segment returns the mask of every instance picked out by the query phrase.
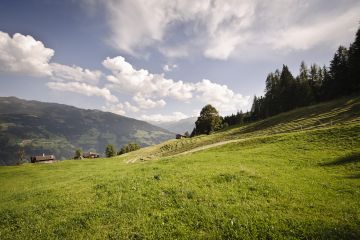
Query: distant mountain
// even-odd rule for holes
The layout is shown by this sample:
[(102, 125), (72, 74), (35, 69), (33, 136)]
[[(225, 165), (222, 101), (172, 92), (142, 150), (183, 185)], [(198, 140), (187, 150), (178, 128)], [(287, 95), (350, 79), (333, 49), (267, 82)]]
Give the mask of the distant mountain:
[(55, 155), (57, 159), (68, 159), (73, 157), (75, 149), (80, 148), (86, 151), (96, 151), (101, 154), (104, 152), (106, 145), (110, 143), (119, 148), (123, 145), (131, 142), (135, 142), (143, 146), (156, 144), (174, 137), (173, 133), (145, 122), (107, 112), (103, 112), (98, 110), (87, 110), (61, 104), (22, 100), (14, 97), (0, 97), (0, 165), (12, 165), (18, 162), (18, 150), (23, 147), (27, 158), (33, 155), (43, 154), (42, 153)]
[(151, 123), (153, 125), (157, 126), (172, 132), (182, 134), (186, 132), (187, 130), (190, 134), (191, 133), (195, 126), (195, 123), (197, 119), (197, 117), (192, 117), (188, 118), (176, 121), (168, 122), (160, 123), (162, 122), (148, 122)]

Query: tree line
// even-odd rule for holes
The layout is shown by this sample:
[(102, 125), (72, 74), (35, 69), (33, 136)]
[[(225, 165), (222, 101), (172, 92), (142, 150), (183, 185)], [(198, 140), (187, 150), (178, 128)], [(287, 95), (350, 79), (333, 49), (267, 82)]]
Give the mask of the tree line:
[(200, 115), (195, 123), (195, 127), (192, 132), (190, 136), (191, 137), (203, 134), (210, 134), (216, 131), (226, 128), (231, 125), (239, 124), (251, 121), (251, 112), (244, 113), (241, 111), (236, 114), (231, 114), (233, 115), (223, 117), (219, 115), (219, 113), (216, 108), (209, 104), (202, 108)]
[[(109, 158), (117, 155), (121, 155), (132, 151), (135, 151), (141, 148), (139, 144), (135, 143), (129, 143), (125, 145), (121, 147), (122, 148), (118, 151), (115, 150), (117, 149), (113, 146), (115, 145), (109, 144), (107, 145), (105, 151), (105, 156)], [(83, 152), (81, 149), (77, 149), (75, 150), (74, 159), (81, 159), (83, 154)]]
[(360, 91), (360, 27), (357, 31), (354, 42), (350, 44), (349, 49), (341, 45), (335, 53), (333, 58), (330, 62), (330, 67), (313, 64), (308, 67), (303, 60), (300, 65), (299, 75), (294, 77), (287, 66), (284, 64), (281, 70), (278, 69), (268, 74), (265, 83), (265, 95), (260, 97), (255, 96), (252, 105), (251, 110), (245, 113), (241, 111), (225, 117), (221, 117), (216, 109), (210, 105), (206, 105), (201, 111), (191, 135), (209, 134), (232, 125), (240, 124), (265, 118), (300, 107), (306, 106), (348, 95), (355, 94)]
[(108, 144), (106, 148), (105, 153), (106, 157), (112, 157), (116, 155), (120, 155), (133, 151), (135, 151), (141, 148), (137, 143), (130, 143), (120, 147), (122, 148), (118, 151), (117, 152), (115, 148), (112, 144)]
[(266, 79), (266, 84), (264, 96), (254, 98), (250, 114), (251, 120), (261, 119), (291, 110), (298, 107), (308, 106), (317, 103), (334, 99), (339, 97), (353, 94), (359, 92), (360, 88), (360, 27), (356, 34), (355, 41), (347, 48), (343, 46), (339, 47), (330, 63), (329, 67), (325, 66), (321, 67), (316, 64), (312, 64), (309, 68), (303, 61), (300, 65), (299, 75), (294, 77), (286, 65), (283, 65), (281, 71), (277, 69), (274, 73), (269, 73)]

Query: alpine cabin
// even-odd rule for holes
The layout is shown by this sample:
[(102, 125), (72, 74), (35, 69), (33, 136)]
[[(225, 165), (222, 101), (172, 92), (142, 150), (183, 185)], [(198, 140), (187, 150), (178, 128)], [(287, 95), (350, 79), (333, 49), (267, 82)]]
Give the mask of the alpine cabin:
[(55, 161), (55, 156), (53, 155), (48, 155), (42, 154), (44, 155), (36, 156), (32, 156), (30, 159), (32, 164), (33, 163), (42, 162), (44, 163), (51, 162)]

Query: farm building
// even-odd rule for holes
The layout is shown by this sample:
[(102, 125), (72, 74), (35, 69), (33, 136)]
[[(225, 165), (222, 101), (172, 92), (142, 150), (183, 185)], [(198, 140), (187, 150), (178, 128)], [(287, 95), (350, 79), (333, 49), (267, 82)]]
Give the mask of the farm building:
[(83, 158), (98, 158), (101, 156), (97, 153), (93, 152), (86, 152), (88, 153), (83, 153)]
[(33, 156), (30, 158), (31, 162), (31, 163), (42, 162), (53, 162), (55, 160), (55, 156), (53, 155), (48, 155), (42, 154), (44, 155), (37, 156)]
[(176, 134), (176, 135), (176, 139), (188, 138), (184, 135), (178, 134)]

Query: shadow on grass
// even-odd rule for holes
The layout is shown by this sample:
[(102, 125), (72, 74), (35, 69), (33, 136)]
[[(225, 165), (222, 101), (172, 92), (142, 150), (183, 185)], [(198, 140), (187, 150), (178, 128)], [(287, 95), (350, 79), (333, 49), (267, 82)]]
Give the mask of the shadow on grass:
[(347, 164), (352, 163), (360, 162), (360, 152), (356, 152), (338, 158), (333, 161), (319, 164), (322, 166), (335, 166)]
[(354, 174), (347, 177), (347, 178), (354, 179), (360, 179), (360, 173), (356, 174)]

